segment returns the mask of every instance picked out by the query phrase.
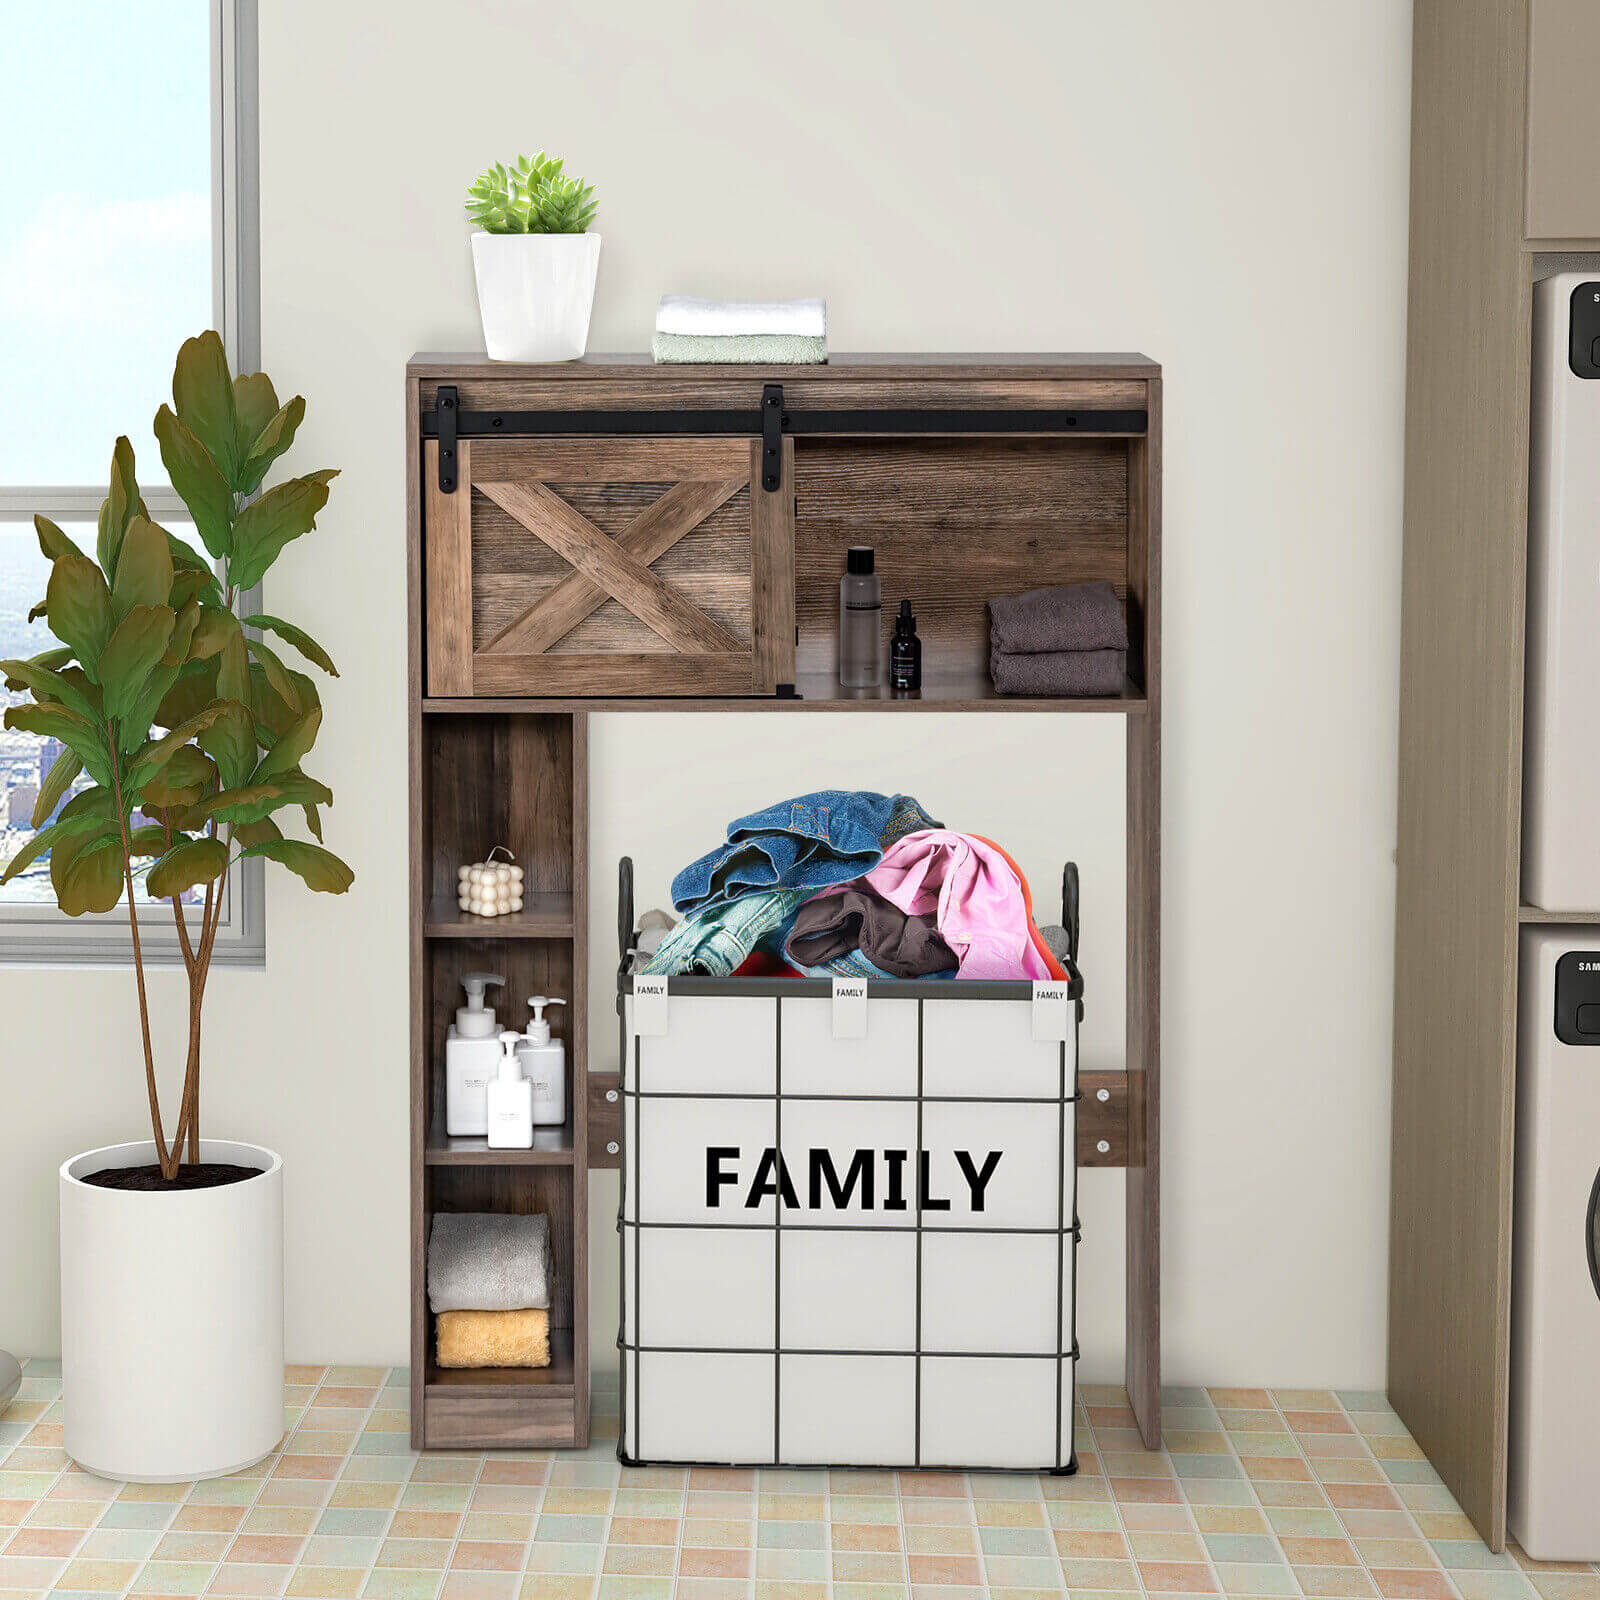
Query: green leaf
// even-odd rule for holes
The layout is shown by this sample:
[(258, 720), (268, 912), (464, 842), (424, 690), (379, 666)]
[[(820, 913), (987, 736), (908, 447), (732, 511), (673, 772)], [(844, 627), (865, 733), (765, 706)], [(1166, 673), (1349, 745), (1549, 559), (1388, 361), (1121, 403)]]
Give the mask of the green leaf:
[(230, 481), (203, 443), (165, 404), (157, 413), (153, 426), (160, 446), (162, 459), (174, 487), (187, 505), (203, 544), (215, 559), (226, 558), (232, 549), (233, 495)]
[(270, 813), (283, 792), (275, 784), (249, 784), (238, 788), (221, 790), (191, 806), (188, 814), (194, 824), (215, 819), (221, 822), (253, 822)]
[(314, 708), (287, 729), (274, 743), (251, 775), (254, 782), (263, 782), (297, 767), (302, 757), (313, 745), (320, 726), (322, 714), (320, 706)]
[(229, 788), (241, 787), (253, 777), (257, 748), (254, 721), (248, 709), (237, 700), (223, 699), (216, 702), (217, 714), (197, 736), (200, 748), (216, 762), (222, 784)]
[(308, 828), (319, 843), (324, 839), (318, 809), (313, 805), (304, 805), (302, 809)]
[(342, 893), (348, 890), (354, 879), (353, 871), (339, 858), (323, 847), (301, 841), (281, 840), (269, 840), (244, 847), (243, 856), (261, 856), (279, 862), (298, 874), (310, 888), (321, 892)]
[(241, 457), (238, 447), (238, 429), (234, 387), (220, 335), (212, 329), (184, 342), (176, 359), (173, 380), (173, 401), (179, 421), (200, 441), (231, 486), (237, 478)]
[(63, 555), (69, 553), (82, 556), (82, 551), (52, 520), (36, 514), (33, 520), (41, 551), (46, 558), (53, 562)]
[(225, 871), (228, 860), (228, 847), (217, 837), (188, 839), (174, 846), (151, 867), (146, 882), (150, 893), (161, 898), (172, 898), (197, 885), (215, 880)]
[(122, 542), (111, 590), (114, 615), (124, 618), (133, 606), (166, 606), (171, 593), (174, 570), (166, 532), (142, 516), (136, 515), (131, 520)]
[(280, 409), (279, 401), (270, 378), (264, 373), (240, 374), (233, 381), (233, 389), (236, 425), (236, 444), (239, 460), (246, 459), (254, 442)]
[(251, 638), (245, 641), (250, 654), (260, 666), (276, 694), (299, 715), (306, 709), (300, 705), (298, 692), (284, 664), (263, 641)]
[(98, 711), (88, 697), (74, 682), (59, 671), (43, 667), (30, 660), (9, 660), (0, 662), (0, 670), (4, 671), (6, 688), (26, 688), (41, 703), (57, 701), (92, 723), (98, 721)]
[(297, 395), (272, 416), (251, 443), (239, 475), (240, 493), (252, 494), (260, 485), (272, 463), (289, 449), (305, 413), (305, 400)]
[(174, 613), (166, 606), (135, 605), (112, 635), (100, 659), (100, 679), (105, 692), (105, 710), (109, 717), (120, 719), (148, 688), (151, 671), (160, 661), (171, 639), (175, 623)]
[(218, 699), (216, 692), (216, 665), (214, 661), (191, 659), (179, 672), (174, 685), (161, 701), (151, 720), (158, 726), (170, 729), (175, 728), (203, 711)]
[(258, 820), (234, 825), (233, 836), (241, 845), (247, 846), (260, 843), (264, 841), (282, 839), (283, 835), (277, 824), (268, 816)]
[(85, 844), (76, 850), (57, 876), (56, 869), (58, 853), (52, 853), (52, 880), (56, 887), (58, 903), (63, 911), (72, 916), (111, 911), (121, 900), (124, 884), (124, 863), (120, 837), (111, 835)]
[(217, 685), (218, 694), (223, 699), (236, 701), (248, 707), (250, 692), (249, 659), (243, 632), (236, 626), (232, 634), (227, 640), (219, 658)]
[(228, 708), (229, 702), (213, 700), (210, 704), (172, 728), (164, 737), (149, 744), (131, 765), (126, 778), (127, 787), (135, 792), (162, 770), (178, 751), (206, 731)]
[(174, 841), (170, 839), (166, 827), (147, 825), (130, 830), (130, 856), (161, 856), (171, 848)]
[(257, 614), (242, 619), (245, 626), (252, 626), (264, 631), (274, 633), (305, 657), (333, 677), (340, 676), (328, 653), (301, 628), (269, 614)]
[(81, 814), (71, 817), (64, 817), (48, 827), (39, 829), (8, 862), (0, 876), (0, 886), (9, 881), (46, 852), (68, 839), (89, 837), (114, 827), (108, 818), (90, 814)]
[(240, 591), (255, 587), (286, 544), (310, 530), (328, 498), (328, 487), (337, 472), (330, 468), (278, 484), (242, 510), (234, 526), (230, 582)]
[(312, 708), (320, 708), (320, 699), (314, 681), (307, 675), (289, 669), (288, 675), (298, 695), (298, 703), (292, 706), (277, 693), (259, 664), (252, 664), (252, 706), (258, 727), (258, 744), (269, 747)]
[(177, 750), (162, 769), (144, 783), (140, 792), (141, 809), (148, 811), (153, 806), (165, 809), (190, 806), (200, 799), (217, 781), (217, 770), (213, 761), (194, 744), (186, 744)]
[(63, 748), (40, 787), (31, 818), (32, 827), (40, 829), (84, 767), (82, 758), (70, 748)]
[(118, 751), (125, 756), (137, 750), (147, 741), (152, 724), (156, 719), (158, 710), (178, 677), (180, 668), (168, 663), (164, 657), (151, 669), (144, 688), (122, 716), (118, 726)]
[(117, 439), (112, 458), (109, 492), (98, 513), (97, 554), (100, 566), (108, 578), (114, 573), (124, 537), (133, 518), (144, 513), (145, 508), (135, 480), (133, 451), (128, 439), (124, 436)]
[(198, 621), (190, 646), (191, 659), (202, 660), (219, 655), (230, 641), (238, 635), (240, 625), (233, 613), (224, 607), (205, 607)]
[(99, 727), (64, 707), (52, 704), (25, 704), (8, 708), (3, 718), (6, 727), (58, 739), (79, 755), (97, 783), (109, 783), (111, 774), (110, 752), (106, 737)]
[(45, 603), (52, 633), (70, 647), (92, 679), (98, 681), (97, 664), (112, 630), (111, 598), (104, 576), (96, 565), (83, 555), (70, 551), (57, 558), (51, 572)]
[(172, 637), (163, 660), (164, 664), (180, 668), (188, 662), (193, 638), (201, 617), (201, 607), (197, 598), (191, 595), (179, 605)]

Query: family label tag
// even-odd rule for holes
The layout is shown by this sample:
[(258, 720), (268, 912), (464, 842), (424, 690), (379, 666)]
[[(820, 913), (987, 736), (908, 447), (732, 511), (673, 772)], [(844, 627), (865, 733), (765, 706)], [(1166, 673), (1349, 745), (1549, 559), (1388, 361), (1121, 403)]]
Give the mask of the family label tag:
[(832, 980), (832, 1034), (834, 1038), (864, 1038), (867, 1034), (867, 996), (868, 984), (866, 978), (843, 978), (835, 976)]
[(633, 983), (633, 1017), (635, 1034), (642, 1037), (662, 1037), (668, 1033), (668, 980), (665, 975), (635, 976)]
[(1034, 980), (1032, 987), (1032, 1038), (1036, 1041), (1065, 1041), (1069, 1036), (1069, 1011), (1068, 984), (1064, 982), (1049, 982)]

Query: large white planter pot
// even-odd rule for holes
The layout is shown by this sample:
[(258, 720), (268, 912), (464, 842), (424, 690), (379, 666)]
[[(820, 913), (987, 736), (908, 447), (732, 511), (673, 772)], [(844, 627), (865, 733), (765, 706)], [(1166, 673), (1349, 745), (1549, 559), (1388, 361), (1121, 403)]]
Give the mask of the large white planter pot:
[(276, 1448), (283, 1431), (283, 1313), (282, 1166), (276, 1153), (252, 1145), (202, 1139), (201, 1159), (262, 1168), (260, 1175), (232, 1185), (166, 1194), (112, 1190), (83, 1183), (86, 1173), (156, 1161), (151, 1141), (102, 1148), (73, 1158), (60, 1167), (62, 1354), (65, 1452), (79, 1465), (105, 1478), (165, 1482), (220, 1476), (250, 1465)]
[(478, 231), (471, 236), (479, 304), (487, 353), (492, 359), (525, 362), (545, 362), (575, 359), (585, 353), (596, 284), (601, 238), (598, 234), (490, 234)]

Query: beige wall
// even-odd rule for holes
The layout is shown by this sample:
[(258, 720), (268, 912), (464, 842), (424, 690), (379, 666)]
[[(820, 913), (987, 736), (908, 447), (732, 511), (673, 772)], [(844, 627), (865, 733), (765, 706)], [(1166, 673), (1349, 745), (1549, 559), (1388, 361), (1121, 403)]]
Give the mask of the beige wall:
[[(343, 468), (323, 528), (282, 560), (271, 600), (329, 644), (345, 673), (330, 689), (318, 768), (337, 790), (329, 838), (357, 867), (356, 890), (341, 902), (272, 881), (266, 973), (219, 973), (209, 1007), (208, 1126), (275, 1145), (287, 1159), (289, 1351), (297, 1359), (406, 1360), (406, 1065), (402, 363), (414, 348), (468, 348), (479, 342), (460, 191), (483, 162), (544, 144), (598, 185), (604, 246), (592, 346), (641, 349), (659, 292), (828, 295), (835, 349), (1144, 349), (1166, 366), (1166, 1335), (1169, 1378), (1367, 1384), (1382, 1379), (1409, 9), (1401, 0), (1034, 3), (591, 4), (262, 0), (262, 349), (280, 389), (311, 401), (294, 464)], [(912, 789), (943, 817), (1007, 839), (1048, 901), (1065, 853), (1084, 865), (1089, 1064), (1115, 1064), (1120, 1034), (1120, 731), (1112, 719), (682, 720), (603, 718), (594, 727), (595, 1061), (612, 1058), (604, 978), (613, 936), (612, 872), (625, 848), (655, 891), (744, 804), (835, 781)], [(139, 1131), (142, 1114), (126, 974), (0, 971), (8, 1043), (0, 1085), (0, 1346), (56, 1348), (54, 1166), (69, 1152)], [(1120, 1366), (1120, 1183), (1092, 1173), (1083, 1185), (1082, 1341), (1091, 1376)], [(596, 1353), (609, 1361), (613, 1187), (595, 1184)]]

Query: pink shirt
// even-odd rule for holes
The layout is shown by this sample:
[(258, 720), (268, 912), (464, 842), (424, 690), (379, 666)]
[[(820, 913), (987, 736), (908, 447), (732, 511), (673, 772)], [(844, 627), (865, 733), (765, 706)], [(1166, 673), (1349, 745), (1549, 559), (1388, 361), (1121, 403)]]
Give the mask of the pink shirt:
[[(1032, 942), (1022, 889), (1014, 870), (1001, 851), (974, 837), (942, 829), (930, 829), (906, 835), (890, 846), (878, 865), (855, 882), (864, 883), (908, 915), (934, 915), (938, 931), (958, 956), (958, 977), (979, 979), (1048, 979), (1052, 975)], [(848, 886), (840, 885), (823, 892), (836, 895)]]

